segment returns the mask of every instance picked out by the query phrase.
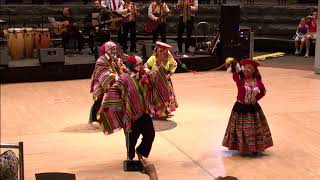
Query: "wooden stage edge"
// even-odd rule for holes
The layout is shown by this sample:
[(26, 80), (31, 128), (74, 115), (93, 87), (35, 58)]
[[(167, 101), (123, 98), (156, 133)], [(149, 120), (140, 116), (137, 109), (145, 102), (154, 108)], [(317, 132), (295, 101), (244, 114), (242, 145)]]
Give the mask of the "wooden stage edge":
[[(12, 61), (8, 62), (8, 66), (4, 66), (0, 67), (0, 82), (3, 83), (31, 82), (44, 81), (70, 80), (75, 79), (83, 79), (90, 78), (94, 67), (95, 63), (93, 56), (82, 55), (78, 55), (73, 57), (65, 56), (65, 63), (53, 63), (41, 64), (38, 59), (27, 59)], [(207, 71), (215, 68), (221, 65), (218, 60), (215, 56), (207, 55), (194, 55), (187, 57), (181, 57), (178, 59), (182, 62), (178, 64), (177, 73), (186, 72), (188, 71), (181, 67), (181, 63), (185, 64), (188, 69), (194, 71)]]

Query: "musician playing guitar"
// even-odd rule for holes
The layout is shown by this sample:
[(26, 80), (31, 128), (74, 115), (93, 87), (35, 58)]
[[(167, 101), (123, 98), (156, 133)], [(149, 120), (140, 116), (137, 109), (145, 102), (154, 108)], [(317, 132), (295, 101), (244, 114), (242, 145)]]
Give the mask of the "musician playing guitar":
[[(120, 6), (125, 2), (122, 0), (101, 0), (101, 4), (103, 8), (104, 8), (108, 11), (111, 12), (111, 16), (116, 17), (116, 16), (120, 17), (121, 15), (119, 14), (119, 10)], [(118, 34), (118, 42), (121, 43), (122, 41), (122, 31), (121, 24), (115, 24), (117, 25), (117, 29), (116, 30)]]
[(140, 14), (139, 13), (137, 10), (137, 6), (130, 0), (125, 0), (124, 4), (121, 5), (119, 10), (118, 13), (124, 16), (123, 17), (123, 40), (122, 44), (123, 50), (126, 54), (128, 47), (127, 43), (128, 39), (128, 33), (130, 33), (130, 41), (131, 43), (130, 48), (130, 52), (135, 52), (136, 48), (136, 16)]
[(99, 0), (95, 0), (93, 9), (90, 11), (87, 17), (87, 21), (86, 32), (89, 36), (89, 44), (90, 52), (89, 54), (93, 53), (95, 39), (99, 39), (100, 43), (102, 44), (110, 40), (110, 31), (103, 30), (106, 26), (107, 25), (103, 23), (108, 20), (108, 13), (106, 9), (102, 7), (102, 6)]
[(151, 2), (148, 11), (148, 17), (152, 20), (154, 21), (155, 25), (158, 25), (156, 29), (153, 32), (153, 43), (155, 44), (158, 38), (158, 34), (160, 33), (161, 39), (162, 42), (166, 42), (166, 16), (169, 14), (170, 10), (165, 2), (162, 2), (162, 0), (156, 0)]
[(191, 37), (192, 32), (194, 25), (194, 19), (195, 13), (198, 9), (198, 0), (178, 0), (178, 7), (180, 11), (179, 23), (178, 28), (178, 47), (179, 53), (182, 53), (182, 35), (184, 31), (185, 27), (186, 29), (187, 39), (185, 43), (185, 53), (190, 53), (189, 50), (189, 44)]
[(63, 29), (62, 36), (62, 44), (65, 52), (66, 51), (67, 45), (67, 44), (71, 38), (72, 38), (78, 41), (78, 53), (81, 54), (83, 53), (81, 51), (83, 47), (83, 38), (79, 31), (71, 12), (70, 8), (66, 7), (64, 7), (62, 15), (56, 18), (55, 18), (57, 22), (58, 26), (58, 28)]

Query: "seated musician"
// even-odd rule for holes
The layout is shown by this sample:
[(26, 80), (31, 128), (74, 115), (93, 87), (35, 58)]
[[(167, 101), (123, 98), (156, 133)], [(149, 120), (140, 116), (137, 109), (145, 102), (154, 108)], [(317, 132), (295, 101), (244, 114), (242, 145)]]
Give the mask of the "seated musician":
[(108, 18), (108, 13), (105, 8), (102, 7), (100, 2), (101, 1), (97, 0), (95, 1), (94, 2), (94, 6), (92, 10), (89, 13), (87, 17), (87, 22), (88, 26), (86, 26), (86, 32), (89, 36), (89, 43), (90, 53), (93, 53), (94, 45), (95, 41), (99, 41), (101, 44), (110, 40), (110, 32), (105, 29), (106, 25), (104, 23)]
[(152, 1), (149, 7), (148, 12), (148, 17), (154, 21), (155, 21), (155, 25), (158, 24), (158, 25), (157, 29), (153, 32), (153, 43), (155, 44), (158, 38), (158, 34), (160, 33), (161, 39), (162, 42), (166, 42), (166, 23), (165, 18), (168, 13), (169, 15), (170, 10), (165, 2), (162, 2), (162, 0), (155, 0), (157, 1)]
[(127, 43), (128, 39), (128, 33), (130, 33), (130, 39), (131, 43), (130, 48), (130, 52), (134, 52), (136, 49), (136, 17), (138, 14), (136, 5), (130, 0), (125, 0), (125, 2), (124, 4), (120, 6), (120, 8), (118, 12), (123, 15), (123, 40), (122, 44), (123, 50), (126, 54), (128, 47)]
[(65, 52), (66, 52), (67, 46), (67, 44), (71, 38), (76, 40), (78, 45), (78, 53), (81, 54), (83, 53), (81, 51), (83, 47), (83, 37), (79, 31), (74, 19), (72, 16), (70, 8), (66, 7), (63, 10), (63, 14), (55, 19), (60, 24), (59, 27), (63, 32), (62, 33), (62, 44)]

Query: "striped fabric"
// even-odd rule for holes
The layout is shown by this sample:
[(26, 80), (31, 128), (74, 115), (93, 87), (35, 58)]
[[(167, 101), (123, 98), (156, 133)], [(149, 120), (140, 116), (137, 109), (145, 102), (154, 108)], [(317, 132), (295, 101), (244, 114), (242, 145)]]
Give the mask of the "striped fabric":
[(145, 106), (145, 102), (143, 96), (143, 90), (138, 80), (134, 78), (127, 74), (124, 74), (119, 78), (109, 90), (104, 97), (102, 103), (101, 108), (98, 113), (97, 117), (103, 131), (106, 135), (111, 134), (122, 128), (126, 130), (131, 127), (131, 120), (136, 120), (146, 111)]
[(142, 80), (144, 88), (144, 94), (146, 98), (147, 104), (147, 111), (149, 114), (153, 113), (159, 116), (164, 116), (168, 106), (170, 105), (171, 98), (173, 93), (170, 84), (169, 80), (168, 80), (166, 75), (166, 71), (163, 67), (159, 67), (158, 71), (150, 71), (144, 75), (144, 76)]
[(122, 73), (122, 67), (117, 64), (112, 58), (105, 54), (104, 56), (99, 57), (96, 63), (95, 68), (92, 75), (90, 93), (94, 94), (93, 95), (94, 100), (98, 100), (97, 99), (102, 97), (103, 93), (107, 92), (107, 91), (115, 81), (116, 76), (121, 73)]
[(242, 104), (238, 102), (236, 102), (233, 108), (226, 131), (222, 145), (226, 147), (230, 150), (237, 150), (243, 152), (260, 152), (264, 150), (269, 147), (273, 146), (273, 142), (268, 124), (265, 116), (261, 108), (258, 103), (251, 105)]
[(155, 112), (158, 114), (164, 114), (166, 109), (170, 103), (170, 99), (172, 92), (164, 68), (159, 68), (159, 71), (150, 71), (144, 75), (139, 81), (135, 78), (127, 74), (121, 76), (113, 85), (105, 95), (102, 102), (101, 107), (98, 113), (97, 118), (103, 131), (105, 135), (111, 134), (123, 128), (126, 130), (130, 129), (132, 120), (136, 120), (144, 113), (150, 114), (151, 112)]

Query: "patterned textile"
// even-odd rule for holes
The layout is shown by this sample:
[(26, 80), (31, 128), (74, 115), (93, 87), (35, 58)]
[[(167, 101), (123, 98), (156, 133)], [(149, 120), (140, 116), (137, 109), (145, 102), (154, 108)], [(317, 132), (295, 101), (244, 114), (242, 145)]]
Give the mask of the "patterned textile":
[(115, 81), (117, 79), (115, 79), (119, 74), (124, 73), (120, 70), (122, 69), (121, 65), (112, 58), (112, 57), (106, 54), (100, 57), (99, 57), (96, 63), (95, 68), (92, 75), (90, 93), (93, 93), (93, 97), (95, 101), (96, 100), (103, 97), (103, 93), (107, 92), (107, 91), (112, 85)]
[[(169, 90), (166, 90), (170, 92), (170, 101), (171, 102), (167, 103), (165, 110), (161, 110), (157, 109), (158, 110), (154, 113), (152, 113), (154, 116), (158, 118), (165, 117), (167, 113), (164, 112), (166, 112), (170, 113), (176, 110), (177, 107), (178, 109), (178, 104), (176, 98), (175, 92), (174, 91), (172, 82), (170, 78), (166, 78), (168, 82), (166, 84), (168, 85), (163, 87), (169, 87)], [(165, 68), (162, 71), (165, 77), (169, 70), (169, 72), (174, 73), (177, 67), (177, 63), (174, 59), (170, 52), (169, 51), (169, 55), (167, 63), (166, 62), (165, 66), (157, 66), (156, 57), (155, 55), (152, 55), (148, 60), (146, 64), (146, 66), (152, 70), (152, 71), (156, 71), (160, 68), (159, 67)]]
[(172, 93), (170, 87), (169, 83), (166, 77), (165, 69), (160, 67), (158, 71), (150, 71), (142, 76), (139, 81), (134, 77), (127, 74), (121, 76), (118, 81), (114, 83), (114, 84), (105, 95), (100, 109), (97, 118), (103, 131), (106, 135), (111, 134), (123, 128), (126, 130), (130, 129), (132, 121), (134, 121), (140, 117), (144, 113), (150, 114), (151, 112), (155, 112), (158, 114), (163, 114), (170, 103), (170, 98)]
[[(186, 18), (187, 18), (191, 16), (195, 16), (195, 13), (198, 9), (198, 0), (178, 0), (178, 3), (180, 7), (180, 16), (182, 16)], [(186, 22), (185, 20), (182, 22)], [(190, 5), (187, 5), (188, 4)]]
[[(120, 10), (130, 10), (130, 12), (135, 10), (137, 9), (136, 5), (132, 2), (129, 3), (125, 2), (122, 6), (121, 4)], [(135, 13), (131, 13), (127, 15), (128, 16), (123, 17), (123, 22), (127, 22), (136, 21), (136, 15)], [(124, 15), (125, 15), (128, 13), (126, 12)]]
[(230, 150), (238, 150), (242, 152), (260, 152), (269, 147), (273, 146), (273, 142), (268, 124), (265, 116), (259, 104), (258, 103), (249, 105), (243, 104), (236, 102), (233, 108), (226, 131), (222, 145), (226, 147)]
[(115, 132), (123, 128), (126, 130), (131, 127), (131, 120), (135, 120), (139, 118), (145, 111), (145, 103), (143, 97), (143, 90), (138, 80), (128, 74), (124, 74), (118, 79), (105, 95), (101, 105), (101, 108), (98, 113), (98, 120), (102, 129), (105, 134), (110, 134)]
[(175, 93), (173, 87), (173, 85), (171, 79), (169, 79), (170, 91), (171, 89), (170, 103), (168, 109), (167, 109), (169, 113), (170, 113), (176, 110), (177, 107), (178, 109), (178, 104)]
[(144, 88), (144, 94), (146, 98), (147, 104), (147, 112), (150, 114), (155, 114), (160, 117), (165, 115), (168, 106), (170, 105), (173, 94), (173, 90), (172, 85), (168, 79), (167, 80), (166, 71), (163, 67), (159, 67), (158, 71), (150, 71), (146, 73), (142, 80)]
[(13, 151), (9, 150), (0, 155), (0, 179), (3, 180), (18, 180), (18, 159)]

